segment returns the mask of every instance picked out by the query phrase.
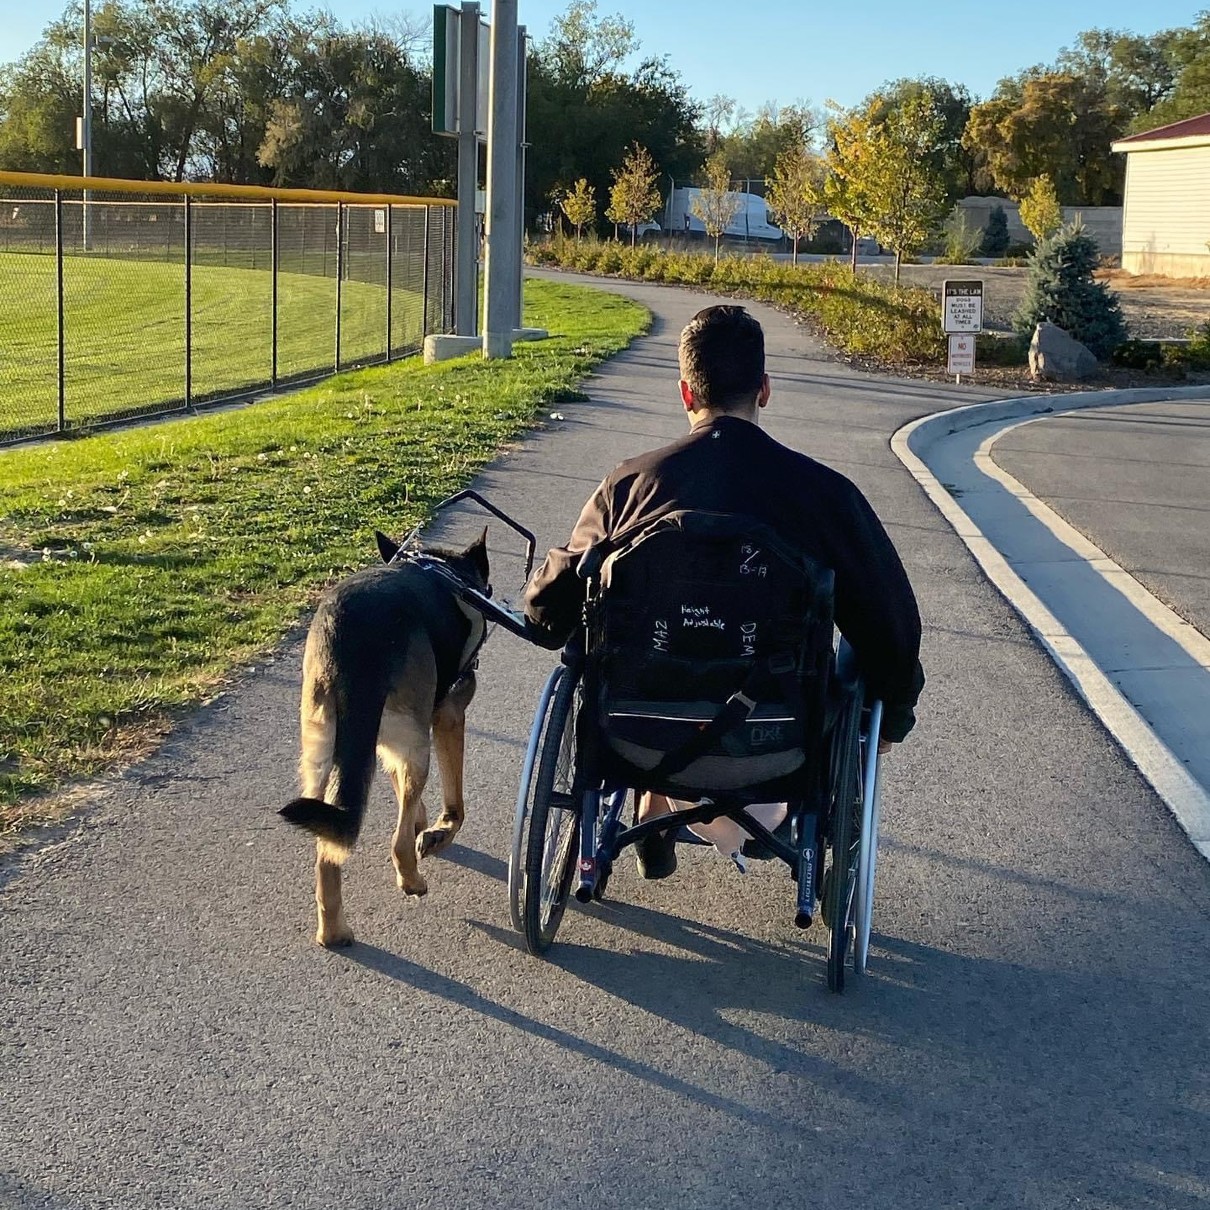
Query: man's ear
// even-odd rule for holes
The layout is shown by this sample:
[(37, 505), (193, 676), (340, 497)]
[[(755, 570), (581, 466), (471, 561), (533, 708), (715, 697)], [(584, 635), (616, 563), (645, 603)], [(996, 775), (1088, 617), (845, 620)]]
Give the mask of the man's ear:
[(684, 407), (687, 412), (694, 412), (697, 408), (692, 388), (686, 379), (680, 379), (678, 383), (681, 397)]
[(375, 531), (375, 537), (379, 553), (384, 563), (390, 563), (393, 559), (400, 549), (399, 545), (391, 539), (379, 531)]
[(756, 397), (756, 401), (758, 408), (764, 408), (768, 403), (771, 393), (771, 383), (767, 373), (762, 375), (762, 385)]
[(463, 557), (469, 560), (481, 576), (484, 583), (489, 581), (489, 566), (486, 543), (488, 528), (485, 526), (479, 538), (463, 552)]

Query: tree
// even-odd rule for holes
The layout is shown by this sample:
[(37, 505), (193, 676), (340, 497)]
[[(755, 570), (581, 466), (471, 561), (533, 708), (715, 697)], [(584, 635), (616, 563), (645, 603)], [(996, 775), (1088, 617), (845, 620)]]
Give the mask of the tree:
[(629, 225), (632, 247), (636, 242), (638, 225), (651, 220), (661, 205), (661, 196), (657, 185), (659, 173), (648, 150), (636, 143), (626, 153), (621, 167), (613, 172), (614, 182), (610, 192), (610, 203), (606, 213), (611, 222)]
[(1131, 131), (1136, 133), (1210, 112), (1210, 10), (1200, 14), (1192, 28), (1167, 31), (1152, 39), (1161, 46), (1165, 64), (1170, 65), (1173, 75), (1173, 84), (1149, 110), (1135, 117)]
[(1130, 116), (1124, 107), (1110, 99), (1104, 80), (1036, 69), (1016, 79), (1002, 81), (992, 99), (973, 108), (962, 142), (969, 150), (982, 149), (995, 186), (1010, 196), (1020, 197), (1038, 175), (1049, 174), (1064, 204), (1097, 206), (1120, 203), (1124, 168), (1110, 150), (1110, 144), (1125, 133)]
[(1062, 210), (1053, 184), (1048, 174), (1043, 174), (1032, 182), (1027, 193), (1020, 201), (1020, 219), (1037, 241), (1043, 240), (1061, 227), (1063, 221)]
[(782, 155), (790, 151), (809, 150), (819, 125), (818, 115), (805, 104), (780, 107), (771, 102), (760, 108), (754, 117), (743, 116), (728, 133), (713, 137), (714, 131), (708, 131), (707, 144), (711, 154), (721, 151), (728, 163), (732, 180), (766, 181), (773, 175), (777, 161)]
[(827, 175), (824, 186), (824, 200), (827, 211), (849, 229), (851, 237), (851, 270), (856, 273), (858, 239), (862, 233), (870, 230), (875, 210), (873, 195), (877, 165), (874, 160), (873, 124), (869, 105), (846, 111), (832, 105), (827, 125), (828, 149), (825, 156)]
[(881, 123), (874, 126), (871, 139), (872, 147), (868, 161), (871, 179), (865, 189), (872, 203), (871, 228), (880, 241), (895, 251), (895, 284), (899, 282), (902, 257), (915, 252), (922, 246), (945, 212), (947, 202), (944, 176), (930, 153), (940, 137), (941, 121), (931, 98), (922, 92), (889, 112)]
[(792, 238), (792, 261), (797, 264), (799, 238), (812, 234), (824, 212), (823, 201), (824, 170), (820, 159), (802, 147), (788, 149), (779, 156), (768, 184), (766, 197), (769, 208), (779, 224)]
[(547, 199), (583, 176), (594, 188), (598, 199), (608, 198), (614, 171), (633, 141), (647, 148), (664, 173), (686, 180), (701, 165), (701, 134), (697, 127), (699, 110), (679, 76), (662, 58), (644, 58), (631, 70), (625, 64), (638, 51), (638, 44), (624, 32), (630, 26), (620, 18), (596, 18), (594, 6), (578, 4), (556, 22), (551, 36), (530, 46), (527, 124), (530, 132), (526, 168), (526, 192), (529, 199)]
[(1095, 281), (1093, 275), (1099, 260), (1097, 245), (1077, 223), (1060, 229), (1042, 240), (1030, 256), (1024, 297), (1013, 321), (1014, 329), (1024, 337), (1031, 336), (1037, 324), (1043, 320), (1056, 324), (1082, 343), (1099, 359), (1104, 359), (1126, 339), (1127, 331), (1117, 298), (1104, 283)]
[(596, 203), (595, 190), (584, 178), (580, 178), (572, 189), (564, 194), (559, 201), (560, 208), (575, 229), (577, 242), (579, 242), (583, 225), (594, 222), (596, 215)]
[(702, 186), (690, 202), (690, 210), (703, 224), (708, 235), (714, 239), (716, 265), (718, 261), (721, 236), (738, 213), (741, 203), (740, 197), (730, 189), (731, 179), (730, 171), (723, 152), (718, 151), (708, 159), (704, 169)]
[(1007, 216), (1002, 206), (996, 205), (990, 212), (987, 225), (984, 229), (980, 252), (982, 256), (990, 258), (1004, 257), (1010, 243), (1008, 229)]
[(936, 141), (927, 153), (933, 167), (944, 182), (947, 201), (951, 204), (968, 195), (987, 192), (991, 185), (985, 157), (980, 148), (963, 146), (963, 136), (969, 120), (972, 104), (967, 88), (933, 77), (900, 79), (883, 86), (869, 100), (872, 120), (878, 124), (913, 99), (923, 97), (931, 101), (938, 120)]

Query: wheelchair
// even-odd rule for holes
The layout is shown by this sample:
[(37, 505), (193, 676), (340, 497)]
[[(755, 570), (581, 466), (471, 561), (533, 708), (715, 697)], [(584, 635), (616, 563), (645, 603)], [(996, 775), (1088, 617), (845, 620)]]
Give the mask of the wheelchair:
[[(586, 588), (582, 622), (541, 691), (523, 764), (513, 827), (508, 880), (510, 916), (531, 954), (543, 955), (553, 943), (571, 895), (582, 905), (602, 900), (619, 854), (653, 832), (675, 832), (727, 816), (750, 836), (744, 851), (784, 862), (796, 886), (794, 924), (808, 929), (819, 912), (827, 929), (827, 985), (843, 992), (848, 972), (864, 973), (868, 958), (879, 823), (879, 701), (869, 699), (847, 644), (834, 644), (832, 572), (786, 546), (775, 532), (745, 517), (679, 511), (592, 548), (578, 566)], [(624, 822), (625, 805), (647, 790), (693, 805), (650, 820)], [(745, 810), (754, 803), (786, 802), (787, 820), (772, 832)]]

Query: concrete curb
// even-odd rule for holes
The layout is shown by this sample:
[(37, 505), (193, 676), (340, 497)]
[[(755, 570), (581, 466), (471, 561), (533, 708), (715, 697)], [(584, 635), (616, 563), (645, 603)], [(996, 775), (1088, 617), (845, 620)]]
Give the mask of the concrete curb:
[(1026, 584), (968, 514), (938, 480), (925, 461), (929, 447), (941, 438), (978, 426), (1006, 422), (981, 445), (975, 461), (979, 469), (1017, 497), (1054, 536), (1086, 560), (1152, 622), (1201, 662), (1208, 648), (1205, 636), (1184, 633), (1191, 628), (1156, 601), (1147, 590), (998, 466), (990, 473), (990, 448), (1001, 434), (1023, 423), (1085, 408), (1210, 398), (1210, 387), (1118, 390), (1061, 396), (1023, 397), (976, 404), (922, 417), (899, 429), (891, 439), (892, 449), (969, 549), (989, 579), (1022, 618), (1068, 679), (1168, 807), (1201, 855), (1210, 862), (1210, 792), (1190, 775), (1178, 758), (1036, 594)]

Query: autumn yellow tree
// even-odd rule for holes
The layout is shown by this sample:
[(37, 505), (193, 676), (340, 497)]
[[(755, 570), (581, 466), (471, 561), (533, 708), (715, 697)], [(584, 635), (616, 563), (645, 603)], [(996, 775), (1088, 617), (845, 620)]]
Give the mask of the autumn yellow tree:
[(580, 242), (582, 227), (593, 222), (596, 217), (596, 207), (595, 188), (584, 178), (580, 178), (572, 189), (568, 191), (559, 198), (560, 209), (575, 229), (576, 241)]
[(625, 154), (621, 167), (611, 171), (614, 181), (610, 191), (610, 203), (605, 216), (613, 223), (626, 225), (630, 228), (631, 246), (635, 244), (639, 225), (652, 219), (659, 209), (662, 201), (658, 186), (659, 173), (650, 152), (636, 142)]
[(1043, 173), (1031, 182), (1028, 192), (1020, 199), (1019, 208), (1021, 222), (1040, 242), (1062, 226), (1062, 211), (1055, 187), (1049, 174)]
[(826, 176), (823, 193), (825, 210), (849, 229), (852, 241), (851, 268), (856, 273), (858, 239), (871, 230), (876, 210), (875, 200), (877, 165), (875, 154), (872, 106), (845, 111), (829, 102), (831, 111), (826, 126), (828, 148), (825, 157)]
[(730, 171), (724, 154), (720, 151), (710, 156), (706, 162), (703, 175), (703, 185), (690, 200), (689, 207), (692, 214), (700, 220), (715, 244), (715, 264), (718, 262), (721, 236), (740, 210), (741, 201), (739, 195), (730, 189), (731, 182)]
[(767, 205), (778, 223), (793, 240), (792, 261), (797, 263), (798, 241), (802, 236), (811, 236), (824, 212), (823, 197), (824, 172), (822, 162), (803, 145), (788, 149), (778, 156), (773, 173), (768, 182)]

